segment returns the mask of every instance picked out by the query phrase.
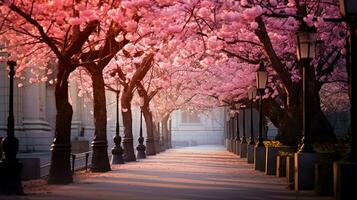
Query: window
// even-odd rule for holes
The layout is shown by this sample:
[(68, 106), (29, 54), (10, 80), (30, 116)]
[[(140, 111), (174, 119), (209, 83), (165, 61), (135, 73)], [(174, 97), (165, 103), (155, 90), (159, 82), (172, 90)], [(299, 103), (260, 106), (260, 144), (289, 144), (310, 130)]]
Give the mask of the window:
[(199, 114), (198, 112), (190, 111), (186, 111), (186, 110), (181, 112), (181, 123), (200, 123), (200, 119)]

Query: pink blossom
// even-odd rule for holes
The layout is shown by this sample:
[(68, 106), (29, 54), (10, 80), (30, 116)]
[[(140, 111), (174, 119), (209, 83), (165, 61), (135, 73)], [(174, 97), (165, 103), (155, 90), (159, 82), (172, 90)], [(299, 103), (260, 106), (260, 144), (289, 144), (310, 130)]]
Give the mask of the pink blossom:
[(135, 32), (137, 28), (137, 22), (136, 22), (132, 20), (125, 22), (125, 29), (129, 32)]
[(253, 30), (257, 29), (258, 27), (258, 23), (256, 22), (251, 22), (250, 24), (250, 28)]
[(69, 24), (74, 25), (79, 25), (85, 22), (86, 21), (82, 18), (76, 17), (74, 18), (70, 18), (69, 20)]

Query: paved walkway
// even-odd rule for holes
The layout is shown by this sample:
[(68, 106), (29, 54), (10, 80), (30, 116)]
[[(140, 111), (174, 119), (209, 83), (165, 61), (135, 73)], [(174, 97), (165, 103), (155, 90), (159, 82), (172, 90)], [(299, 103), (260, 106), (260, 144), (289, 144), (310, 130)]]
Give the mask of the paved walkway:
[[(44, 200), (59, 199), (63, 200), (67, 199), (72, 200), (82, 199), (89, 200), (99, 199), (104, 200), (116, 199), (125, 200), (202, 200), (231, 200), (294, 200), (299, 199), (310, 200), (333, 199), (327, 198), (315, 197), (313, 192), (296, 193), (286, 188), (286, 182), (285, 178), (278, 178), (274, 176), (268, 176), (261, 172), (254, 171), (251, 164), (247, 164), (245, 159), (240, 159), (235, 155), (226, 151), (222, 146), (199, 146), (191, 148), (172, 149), (167, 151), (140, 161), (112, 167), (112, 171), (107, 173), (93, 174), (86, 178), (78, 180), (73, 184), (62, 186), (50, 186), (39, 192), (31, 193), (26, 196), (18, 197), (6, 197), (8, 199), (39, 199)], [(0, 200), (5, 199), (5, 196), (0, 196)]]

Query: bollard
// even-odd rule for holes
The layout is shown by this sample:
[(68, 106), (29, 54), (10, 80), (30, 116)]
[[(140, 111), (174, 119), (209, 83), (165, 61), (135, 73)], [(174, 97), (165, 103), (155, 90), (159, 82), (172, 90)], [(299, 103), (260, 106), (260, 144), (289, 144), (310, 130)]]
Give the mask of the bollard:
[(72, 154), (72, 174), (74, 174), (75, 168), (75, 163), (76, 155), (74, 154)]

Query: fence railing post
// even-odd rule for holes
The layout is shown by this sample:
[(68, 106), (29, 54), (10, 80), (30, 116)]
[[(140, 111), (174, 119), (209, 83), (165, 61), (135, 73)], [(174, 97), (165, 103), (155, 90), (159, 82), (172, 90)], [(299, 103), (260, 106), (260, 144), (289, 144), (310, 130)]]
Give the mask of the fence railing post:
[(76, 155), (74, 154), (72, 154), (72, 174), (74, 174), (75, 168), (75, 163)]

